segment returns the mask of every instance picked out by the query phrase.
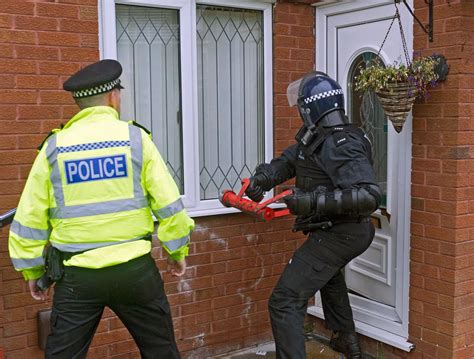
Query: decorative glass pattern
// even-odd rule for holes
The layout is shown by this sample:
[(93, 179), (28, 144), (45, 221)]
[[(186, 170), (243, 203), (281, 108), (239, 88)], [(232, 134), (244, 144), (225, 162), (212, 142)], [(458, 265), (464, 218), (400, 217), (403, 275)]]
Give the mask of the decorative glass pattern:
[(240, 189), (240, 180), (251, 175), (256, 165), (264, 160), (264, 131), (263, 32), (262, 28), (263, 18), (262, 11), (202, 5), (197, 5), (196, 14), (197, 34), (199, 143), (200, 175), (200, 196), (202, 200), (218, 198), (220, 192), (226, 188)]
[(180, 41), (179, 10), (137, 6), (116, 5), (116, 16), (117, 56), (123, 67), (122, 83), (125, 89), (122, 93), (122, 118), (126, 120), (135, 120), (152, 131), (154, 141), (157, 146), (180, 190), (183, 194), (183, 169), (180, 70)]
[(361, 127), (366, 133), (372, 144), (374, 164), (374, 168), (377, 180), (383, 192), (383, 198), (382, 207), (386, 207), (387, 183), (387, 119), (378, 99), (376, 95), (372, 91), (366, 92), (362, 95), (354, 90), (354, 85), (355, 79), (359, 74), (361, 69), (367, 66), (370, 61), (378, 55), (371, 52), (364, 52), (355, 59), (352, 64), (349, 73), (348, 83), (349, 117), (353, 123)]

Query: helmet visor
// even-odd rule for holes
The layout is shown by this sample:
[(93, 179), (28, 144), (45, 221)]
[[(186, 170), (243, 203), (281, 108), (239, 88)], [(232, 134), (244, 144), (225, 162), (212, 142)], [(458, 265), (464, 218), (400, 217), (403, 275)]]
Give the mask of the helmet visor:
[(304, 78), (301, 78), (289, 84), (287, 88), (287, 97), (289, 106), (292, 107), (296, 105), (298, 101), (300, 84), (303, 79)]

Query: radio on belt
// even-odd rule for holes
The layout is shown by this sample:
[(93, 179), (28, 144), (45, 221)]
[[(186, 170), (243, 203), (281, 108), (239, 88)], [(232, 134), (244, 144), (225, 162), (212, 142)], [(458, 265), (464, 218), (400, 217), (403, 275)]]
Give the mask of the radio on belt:
[(68, 184), (115, 178), (127, 177), (127, 166), (125, 154), (120, 155), (116, 155), (83, 159), (66, 161), (64, 163), (65, 166), (66, 180)]

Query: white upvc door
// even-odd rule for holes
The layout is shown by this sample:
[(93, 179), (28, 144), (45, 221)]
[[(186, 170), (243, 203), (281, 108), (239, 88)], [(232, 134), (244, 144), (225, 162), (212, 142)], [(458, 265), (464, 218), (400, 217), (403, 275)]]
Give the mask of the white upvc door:
[[(380, 46), (384, 39), (395, 12), (394, 2), (386, 0), (354, 0), (316, 8), (316, 68), (337, 79), (344, 90), (347, 112), (352, 121), (362, 126), (368, 134), (373, 144), (376, 174), (384, 194), (383, 208), (373, 215), (376, 231), (374, 241), (367, 251), (350, 263), (345, 270), (345, 275), (357, 328), (359, 332), (407, 351), (411, 350), (413, 346), (407, 342), (408, 332), (409, 232), (411, 153), (411, 115), (407, 120), (401, 133), (397, 134), (389, 121), (388, 125), (382, 110), (373, 96), (363, 98), (356, 93), (353, 88), (358, 66), (378, 56), (386, 64), (397, 62), (405, 62), (404, 50), (398, 25), (395, 21), (382, 49), (379, 54)], [(409, 54), (412, 54), (413, 19), (404, 6), (400, 3), (399, 7)], [(322, 317), (322, 311), (319, 294), (315, 306), (309, 309), (309, 313)], [(413, 1), (408, 1), (411, 7)]]

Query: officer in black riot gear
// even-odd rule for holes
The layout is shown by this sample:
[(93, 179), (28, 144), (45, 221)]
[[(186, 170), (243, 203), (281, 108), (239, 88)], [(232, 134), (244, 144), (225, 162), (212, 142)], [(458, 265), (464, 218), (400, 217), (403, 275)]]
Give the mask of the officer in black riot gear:
[(289, 147), (278, 157), (257, 167), (246, 193), (252, 200), (261, 201), (264, 192), (296, 176), (296, 187), (293, 194), (284, 198), (289, 210), (297, 216), (294, 228), (309, 234), (305, 243), (296, 251), (283, 272), (269, 300), (269, 310), (278, 358), (306, 358), (303, 325), (308, 299), (320, 290), (326, 325), (334, 333), (330, 343), (333, 348), (351, 358), (362, 358), (356, 333), (345, 280), (341, 271), (347, 263), (365, 251), (371, 244), (375, 231), (369, 215), (377, 209), (381, 200), (381, 194), (372, 166), (371, 144), (361, 129), (349, 123), (344, 111), (344, 97), (340, 85), (324, 73), (312, 71), (301, 79), (290, 84), (287, 91), (289, 104), (298, 106), (303, 125), (296, 136), (297, 143)]

